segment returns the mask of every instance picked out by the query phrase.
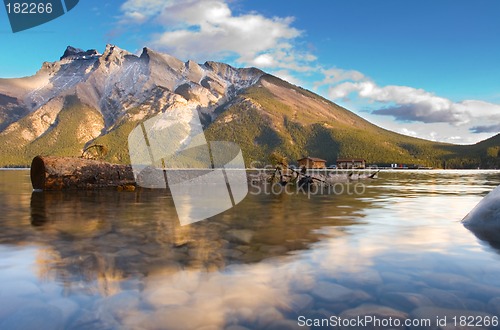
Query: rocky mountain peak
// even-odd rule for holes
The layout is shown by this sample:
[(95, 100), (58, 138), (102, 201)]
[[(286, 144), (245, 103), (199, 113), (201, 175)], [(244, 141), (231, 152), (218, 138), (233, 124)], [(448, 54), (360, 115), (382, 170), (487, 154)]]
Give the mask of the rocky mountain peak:
[(204, 66), (215, 73), (227, 72), (228, 71), (234, 71), (235, 69), (231, 66), (227, 64), (223, 63), (210, 61), (206, 61), (204, 64)]
[(129, 55), (133, 55), (133, 54), (116, 46), (111, 44), (107, 44), (104, 52), (101, 57), (104, 61), (118, 64), (122, 63), (125, 56)]
[(192, 60), (188, 60), (185, 64), (186, 68), (188, 69), (201, 70), (200, 66), (196, 62)]
[(148, 47), (143, 47), (142, 54), (141, 52), (140, 58), (149, 58), (149, 54), (151, 53), (151, 49), (147, 48)]
[(150, 48), (144, 47), (140, 58), (148, 61), (160, 67), (156, 68), (167, 66), (174, 71), (179, 72), (184, 68), (184, 63), (180, 60), (168, 54), (158, 52)]
[(73, 59), (71, 60), (80, 59), (88, 59), (100, 56), (100, 54), (94, 49), (90, 49), (86, 51), (82, 49), (73, 47), (74, 46), (67, 46), (66, 50), (60, 58), (60, 60), (67, 59)]

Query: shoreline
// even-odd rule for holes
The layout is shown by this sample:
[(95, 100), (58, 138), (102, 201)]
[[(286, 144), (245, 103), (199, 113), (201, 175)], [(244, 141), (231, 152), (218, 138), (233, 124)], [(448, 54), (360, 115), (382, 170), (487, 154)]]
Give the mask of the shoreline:
[[(500, 169), (461, 169), (457, 168), (443, 169), (439, 168), (425, 169), (397, 168), (383, 167), (378, 168), (354, 169), (308, 169), (308, 171), (329, 172), (364, 172), (369, 171), (374, 172), (378, 171), (385, 172), (402, 171), (407, 172), (409, 171), (420, 172), (451, 171), (500, 171)], [(274, 171), (276, 168), (248, 168), (244, 169), (225, 169), (228, 170), (234, 170), (239, 171), (244, 170), (248, 172), (251, 171)], [(30, 170), (30, 167), (0, 167), (0, 171), (23, 170)], [(183, 170), (188, 171), (193, 170), (206, 170), (208, 169), (194, 168), (180, 168), (178, 169), (166, 169), (169, 170)]]

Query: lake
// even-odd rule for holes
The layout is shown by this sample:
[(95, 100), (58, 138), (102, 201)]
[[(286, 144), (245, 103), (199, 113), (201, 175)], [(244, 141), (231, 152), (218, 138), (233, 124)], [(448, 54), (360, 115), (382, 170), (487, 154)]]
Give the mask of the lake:
[(0, 329), (224, 329), (233, 330), (256, 329), (469, 329), (498, 328), (500, 312), (500, 247), (479, 239), (459, 222), (485, 195), (500, 183), (500, 171), (381, 171), (378, 179), (361, 181), (363, 188), (352, 194), (353, 183), (340, 193), (312, 195), (251, 193), (237, 206), (212, 218), (186, 226), (179, 225), (172, 198), (165, 191), (149, 190), (125, 191), (33, 192), (27, 170), (0, 170)]

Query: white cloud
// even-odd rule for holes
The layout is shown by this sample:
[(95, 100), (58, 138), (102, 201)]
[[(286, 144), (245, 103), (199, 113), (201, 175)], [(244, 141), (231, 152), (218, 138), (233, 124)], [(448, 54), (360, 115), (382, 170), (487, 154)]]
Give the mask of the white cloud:
[(229, 7), (226, 0), (190, 0), (184, 1), (174, 0), (170, 1), (152, 0), (128, 0), (121, 7), (124, 18), (139, 24), (148, 21), (153, 21), (164, 30), (153, 35), (149, 43), (151, 47), (164, 51), (183, 59), (206, 60), (225, 60), (229, 57), (235, 58), (238, 64), (248, 66), (256, 66), (262, 68), (285, 69), (303, 72), (310, 69), (308, 64), (316, 60), (315, 56), (308, 52), (298, 51), (293, 45), (294, 40), (302, 35), (302, 31), (292, 27), (294, 17), (275, 17), (269, 18), (254, 12), (242, 15), (235, 15)]
[(124, 2), (120, 8), (124, 15), (120, 23), (143, 23), (149, 18), (160, 13), (164, 6), (166, 2), (162, 0), (128, 0)]
[(403, 128), (399, 130), (399, 133), (410, 136), (415, 137), (419, 136), (418, 135), (416, 131), (410, 130), (406, 128)]
[(367, 78), (360, 72), (355, 70), (346, 70), (338, 68), (334, 68), (326, 69), (321, 68), (319, 71), (325, 78), (321, 81), (315, 82), (314, 85), (315, 88), (318, 88), (322, 86), (329, 86), (333, 84), (336, 84), (340, 82), (349, 81), (360, 81)]
[(436, 96), (433, 94), (422, 89), (417, 89), (412, 87), (402, 86), (394, 86), (392, 85), (381, 87), (377, 85), (372, 81), (365, 78), (363, 81), (352, 82), (350, 81), (333, 86), (329, 90), (329, 96), (333, 98), (343, 98), (354, 92), (358, 93), (360, 97), (368, 99), (372, 101), (387, 103), (393, 102), (400, 105), (407, 104), (431, 104), (434, 109), (441, 110), (449, 108), (452, 102), (444, 98)]
[(269, 54), (264, 54), (257, 56), (253, 61), (256, 66), (261, 68), (272, 67), (276, 65), (276, 63), (273, 57)]
[[(381, 87), (361, 74), (352, 77), (341, 71), (337, 76), (337, 80), (326, 77), (324, 81), (334, 83), (328, 90), (328, 94), (331, 99), (348, 99), (352, 96), (367, 100), (372, 104), (371, 108), (378, 108), (372, 111), (373, 114), (391, 116), (400, 122), (446, 123), (453, 125), (468, 125), (473, 132), (482, 132), (494, 130), (496, 126), (490, 125), (500, 121), (500, 105), (477, 100), (467, 100), (456, 102), (424, 90), (406, 86), (398, 86), (390, 85)], [(436, 139), (435, 135), (431, 135), (425, 138)], [(489, 122), (490, 126), (485, 125)]]
[(292, 84), (299, 86), (300, 86), (304, 83), (299, 79), (297, 78), (288, 70), (277, 70), (279, 71), (275, 71), (271, 72), (271, 74), (284, 80)]

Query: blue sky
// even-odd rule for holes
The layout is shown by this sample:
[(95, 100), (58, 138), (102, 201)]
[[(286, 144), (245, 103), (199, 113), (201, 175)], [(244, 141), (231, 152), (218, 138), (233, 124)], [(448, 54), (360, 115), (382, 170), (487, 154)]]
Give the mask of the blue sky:
[(57, 61), (68, 44), (85, 49), (94, 48), (102, 52), (108, 42), (137, 54), (145, 46), (177, 56), (182, 60), (192, 59), (202, 62), (209, 60), (224, 61), (236, 66), (255, 66), (316, 92), (349, 109), (378, 125), (404, 134), (453, 143), (474, 143), (500, 132), (500, 19), (500, 2), (495, 0), (385, 1), (361, 0), (357, 1), (205, 0), (136, 0), (106, 1), (82, 0), (72, 11), (53, 21), (29, 30), (13, 34), (10, 29), (5, 11), (0, 9), (0, 37), (2, 41), (0, 56), (0, 77), (16, 77), (34, 74), (44, 61)]

